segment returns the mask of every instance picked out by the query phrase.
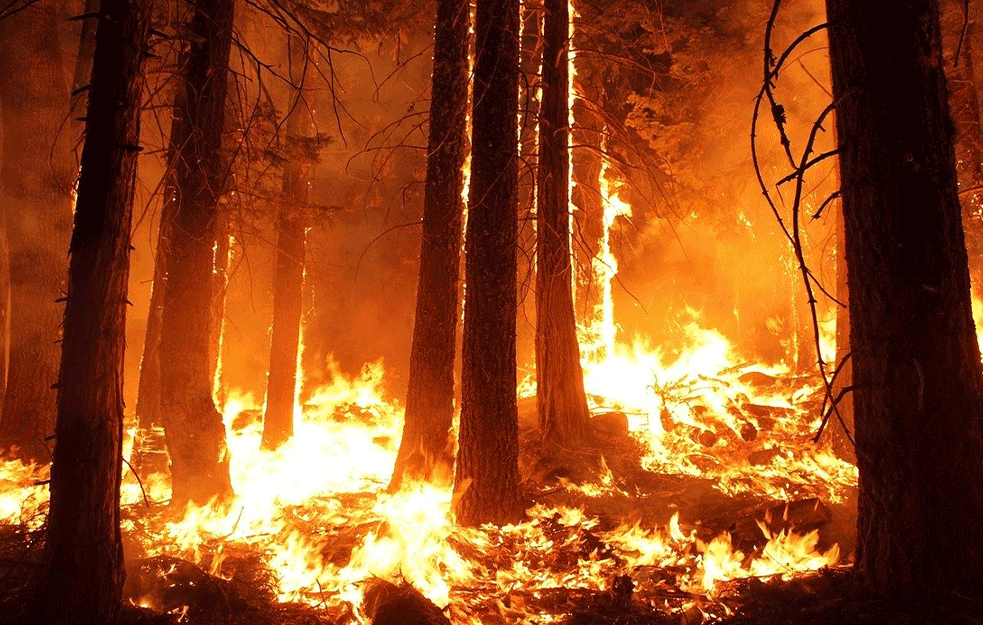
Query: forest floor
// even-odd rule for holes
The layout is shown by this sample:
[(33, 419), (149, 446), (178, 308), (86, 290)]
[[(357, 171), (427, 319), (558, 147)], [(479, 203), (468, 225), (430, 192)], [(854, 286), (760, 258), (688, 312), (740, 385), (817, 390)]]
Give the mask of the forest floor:
[[(454, 532), (440, 538), (485, 577), (469, 587), (451, 585), (446, 608), (440, 610), (406, 581), (369, 579), (360, 588), (361, 605), (319, 588), (285, 601), (271, 558), (280, 538), (262, 547), (218, 535), (191, 554), (137, 544), (139, 537), (127, 536), (127, 579), (119, 625), (189, 624), (194, 625), (441, 625), (562, 623), (566, 625), (720, 625), (983, 624), (983, 607), (953, 598), (903, 606), (880, 601), (856, 591), (848, 566), (854, 545), (856, 488), (800, 461), (809, 428), (792, 432), (777, 424), (789, 409), (736, 402), (729, 410), (744, 420), (726, 427), (678, 428), (670, 437), (675, 443), (657, 463), (650, 444), (629, 430), (629, 417), (619, 412), (597, 411), (593, 419), (595, 443), (578, 451), (543, 447), (537, 431), (533, 397), (520, 402), (520, 467), (530, 506), (530, 522), (506, 532), (486, 528), (481, 543)], [(16, 622), (16, 597), (37, 569), (42, 549), (42, 525), (0, 525), (0, 623)], [(319, 536), (319, 558), (343, 568), (368, 535), (385, 533), (391, 520), (367, 517), (326, 528), (293, 509), (295, 529)], [(812, 535), (806, 550), (827, 555), (838, 544), (841, 564), (808, 572), (783, 568), (772, 552), (778, 539)], [(304, 504), (311, 509), (341, 500), (346, 508), (368, 507), (380, 494), (368, 492), (331, 493)], [(136, 529), (168, 521), (166, 507), (152, 514), (131, 504), (122, 511)], [(714, 553), (724, 570), (706, 583)], [(518, 576), (502, 591), (502, 572)], [(780, 567), (756, 568), (772, 557)], [(740, 425), (754, 422), (754, 433)]]

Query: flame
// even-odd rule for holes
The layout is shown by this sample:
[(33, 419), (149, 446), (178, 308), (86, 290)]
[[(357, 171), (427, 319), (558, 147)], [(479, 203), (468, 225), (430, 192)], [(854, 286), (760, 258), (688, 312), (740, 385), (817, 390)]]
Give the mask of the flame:
[(610, 360), (615, 354), (617, 327), (614, 320), (613, 281), (618, 272), (618, 261), (611, 248), (611, 233), (618, 216), (630, 218), (632, 214), (632, 207), (620, 197), (619, 186), (611, 182), (610, 166), (606, 157), (602, 162), (598, 180), (598, 189), (602, 202), (603, 211), (602, 220), (602, 232), (597, 255), (593, 260), (592, 267), (596, 282), (600, 288), (601, 301), (592, 318), (581, 331), (584, 353), (588, 355), (590, 360), (597, 361)]
[[(363, 581), (373, 577), (407, 581), (440, 606), (448, 606), (453, 622), (478, 625), (490, 614), (505, 622), (545, 622), (526, 602), (551, 588), (604, 590), (615, 573), (642, 580), (652, 568), (671, 572), (677, 586), (691, 594), (666, 607), (678, 610), (698, 609), (713, 612), (714, 599), (727, 581), (747, 577), (782, 577), (838, 564), (838, 547), (820, 548), (819, 532), (772, 531), (768, 518), (761, 525), (764, 546), (752, 550), (726, 532), (715, 535), (674, 515), (663, 525), (631, 520), (603, 521), (596, 510), (606, 498), (633, 497), (605, 461), (595, 483), (559, 482), (558, 492), (584, 507), (540, 502), (528, 510), (526, 522), (504, 527), (461, 528), (453, 524), (451, 492), (426, 484), (410, 483), (397, 493), (384, 492), (394, 465), (403, 409), (385, 394), (383, 362), (368, 363), (355, 377), (348, 377), (329, 359), (330, 382), (295, 407), (295, 435), (274, 452), (261, 448), (262, 399), (234, 389), (224, 393), (223, 418), (230, 450), (234, 500), (228, 504), (189, 505), (182, 510), (168, 510), (169, 484), (166, 475), (142, 475), (142, 487), (128, 470), (124, 477), (122, 501), (135, 512), (125, 515), (124, 529), (149, 556), (167, 554), (195, 562), (218, 576), (233, 545), (259, 553), (276, 576), (278, 597), (284, 601), (348, 603), (358, 622), (367, 621), (358, 611)], [(642, 339), (620, 340), (611, 288), (619, 268), (609, 240), (617, 217), (633, 214), (607, 163), (598, 184), (604, 201), (604, 234), (594, 268), (602, 300), (581, 334), (594, 339), (583, 349), (585, 384), (594, 412), (618, 410), (625, 414), (630, 432), (643, 449), (642, 468), (661, 475), (699, 476), (726, 494), (748, 493), (784, 502), (810, 495), (835, 504), (856, 481), (856, 469), (806, 443), (817, 423), (807, 404), (821, 390), (815, 380), (793, 376), (787, 366), (748, 364), (725, 335), (707, 326), (698, 310), (687, 309), (679, 317), (680, 338), (673, 347), (651, 345)], [(0, 523), (40, 527), (46, 503), (47, 468), (0, 460)], [(531, 380), (520, 391), (535, 392)], [(142, 508), (145, 495), (152, 503), (150, 510)], [(298, 356), (298, 390), (303, 377)], [(150, 597), (137, 601), (153, 607)]]

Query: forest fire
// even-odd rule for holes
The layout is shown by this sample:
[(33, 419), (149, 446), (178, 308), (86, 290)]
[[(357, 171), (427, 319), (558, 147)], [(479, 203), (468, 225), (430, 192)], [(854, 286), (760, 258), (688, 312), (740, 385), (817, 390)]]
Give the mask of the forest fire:
[(983, 623), (983, 290), (983, 126), (973, 65), (977, 9), (941, 2), (746, 0), (455, 0), (344, 2), (268, 0), (17, 0), (0, 7), (0, 625), (539, 625), (758, 625)]
[[(612, 527), (598, 501), (627, 496), (624, 480), (605, 466), (595, 482), (575, 483), (561, 478), (557, 486), (579, 504), (548, 503), (551, 489), (540, 490), (544, 501), (528, 510), (529, 520), (516, 525), (470, 529), (454, 526), (450, 489), (413, 482), (394, 494), (384, 492), (395, 460), (401, 409), (382, 394), (383, 367), (376, 362), (352, 380), (336, 372), (335, 384), (318, 389), (298, 413), (294, 438), (274, 452), (260, 446), (262, 406), (252, 397), (231, 392), (223, 410), (230, 451), (233, 501), (171, 510), (167, 475), (143, 475), (141, 485), (128, 473), (123, 484), (124, 528), (132, 558), (178, 557), (219, 578), (236, 574), (228, 563), (258, 553), (275, 576), (278, 599), (349, 609), (358, 621), (364, 582), (374, 578), (411, 584), (439, 606), (449, 606), (453, 622), (480, 623), (490, 614), (514, 623), (542, 615), (500, 599), (521, 590), (532, 605), (541, 593), (559, 589), (604, 590), (615, 574), (643, 576), (651, 569), (672, 569), (679, 596), (671, 599), (657, 592), (650, 599), (654, 605), (686, 611), (696, 606), (709, 616), (727, 613), (714, 598), (720, 583), (752, 576), (765, 579), (838, 565), (837, 545), (820, 546), (818, 529), (796, 534), (791, 524), (777, 530), (769, 511), (757, 522), (766, 541), (753, 552), (742, 553), (727, 530), (718, 534), (681, 522), (678, 510), (664, 525), (629, 521)], [(692, 322), (677, 360), (664, 363), (662, 354), (616, 344), (611, 359), (586, 365), (586, 383), (598, 414), (615, 407), (626, 414), (631, 436), (642, 446), (641, 465), (652, 474), (708, 477), (724, 494), (751, 493), (781, 501), (836, 502), (855, 482), (855, 468), (803, 443), (813, 429), (808, 400), (818, 392), (812, 379), (787, 381), (789, 372), (737, 364), (731, 346), (720, 334)], [(6, 461), (1, 523), (37, 524), (44, 508), (43, 469)], [(768, 426), (740, 408), (770, 406), (785, 418)], [(171, 607), (155, 603), (159, 585), (150, 585), (153, 590), (130, 596), (130, 601), (156, 610)], [(752, 465), (746, 457), (770, 449), (780, 450), (768, 464)], [(748, 379), (768, 377), (776, 386), (757, 389)], [(720, 440), (711, 446), (699, 437), (708, 434)], [(749, 443), (748, 426), (762, 433)], [(619, 371), (620, 375), (605, 378), (603, 371)], [(591, 391), (606, 388), (609, 397)], [(166, 572), (158, 584), (168, 584)]]

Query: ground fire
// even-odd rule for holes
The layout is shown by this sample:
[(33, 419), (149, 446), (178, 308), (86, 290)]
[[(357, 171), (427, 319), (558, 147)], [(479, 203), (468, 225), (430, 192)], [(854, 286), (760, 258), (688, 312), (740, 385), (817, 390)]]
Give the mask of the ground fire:
[(771, 0), (339, 0), (12, 0), (0, 12), (0, 623), (60, 625), (265, 623), (307, 625), (983, 623), (983, 231), (983, 133), (976, 75), (978, 6), (951, 0)]

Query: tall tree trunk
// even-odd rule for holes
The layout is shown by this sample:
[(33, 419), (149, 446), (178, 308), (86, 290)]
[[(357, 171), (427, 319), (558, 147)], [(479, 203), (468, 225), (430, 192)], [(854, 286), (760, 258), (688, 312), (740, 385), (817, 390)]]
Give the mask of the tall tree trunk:
[(189, 500), (203, 503), (214, 497), (231, 496), (228, 452), (222, 418), (213, 401), (210, 356), (213, 260), (218, 201), (225, 184), (226, 167), (221, 154), (234, 8), (234, 0), (215, 0), (196, 3), (189, 28), (191, 32), (185, 88), (186, 105), (177, 112), (189, 126), (189, 135), (177, 163), (177, 184), (180, 194), (170, 238), (160, 344), (163, 418), (171, 466), (173, 502), (179, 505)]
[(396, 489), (405, 478), (416, 479), (450, 476), (453, 463), (450, 435), (454, 410), (454, 367), (457, 324), (459, 313), (459, 279), (462, 233), (463, 197), (463, 169), (467, 154), (467, 105), (469, 70), (468, 62), (470, 10), (467, 0), (437, 0), (427, 166), (418, 289), (403, 434), (390, 487)]
[[(598, 284), (594, 265), (604, 234), (604, 205), (599, 188), (599, 179), (602, 169), (601, 155), (605, 147), (605, 127), (599, 111), (604, 109), (605, 87), (602, 79), (603, 71), (598, 66), (598, 60), (590, 55), (582, 55), (574, 59), (577, 71), (576, 81), (578, 97), (573, 102), (574, 125), (571, 131), (571, 146), (572, 178), (571, 201), (574, 207), (572, 222), (573, 267), (577, 288), (574, 294), (575, 317), (585, 321), (592, 319), (594, 312), (601, 303), (601, 290)], [(595, 44), (584, 29), (574, 29), (572, 45), (574, 49), (591, 49)], [(585, 2), (580, 8), (579, 22), (589, 24), (598, 18), (599, 9)]]
[(455, 487), (458, 493), (456, 509), (457, 521), (465, 525), (513, 522), (523, 515), (523, 502), (519, 489), (516, 379), (517, 235), (517, 137), (519, 0), (478, 0), (476, 7), (474, 85), (472, 117), (473, 130), (472, 169), (466, 242), (466, 295), (463, 340), (462, 403)]
[(539, 420), (544, 440), (569, 448), (581, 446), (589, 437), (589, 417), (576, 332), (572, 287), (570, 238), (569, 67), (569, 0), (546, 0), (542, 73), (543, 94), (540, 121), (537, 189), (537, 321), (536, 344), (538, 403)]
[[(150, 300), (141, 362), (135, 411), (137, 419), (138, 429), (131, 462), (141, 473), (164, 473), (168, 472), (166, 448), (160, 429), (163, 424), (161, 408), (162, 404), (160, 344), (162, 315), (167, 274), (168, 247), (172, 225), (179, 206), (179, 192), (176, 179), (177, 160), (189, 138), (189, 127), (180, 115), (185, 106), (184, 91), (179, 89), (175, 95), (168, 147), (169, 159), (163, 191)], [(184, 69), (186, 65), (184, 55), (179, 55), (178, 67)]]
[(978, 597), (983, 593), (983, 534), (978, 526), (983, 513), (983, 379), (970, 306), (969, 276), (957, 190), (952, 128), (948, 112), (937, 0), (914, 0), (910, 2), (827, 0), (833, 85), (836, 102), (850, 292), (850, 325), (856, 389), (854, 394), (859, 482), (857, 573), (870, 590), (887, 595), (906, 598), (914, 587), (927, 595), (959, 594)]
[[(217, 211), (213, 247), (213, 260), (210, 314), (211, 321), (208, 347), (209, 351), (209, 379), (211, 379), (213, 400), (220, 409), (225, 404), (226, 396), (223, 380), (223, 361), (225, 305), (228, 286), (232, 248), (230, 215), (225, 207), (220, 206)], [(222, 167), (227, 170), (227, 163)]]
[(4, 159), (0, 175), (10, 255), (10, 356), (0, 429), (0, 447), (18, 446), (20, 457), (46, 462), (51, 459), (44, 439), (53, 433), (57, 398), (52, 386), (57, 375), (61, 313), (55, 301), (63, 296), (67, 268), (66, 251), (71, 231), (71, 194), (76, 175), (75, 159), (65, 133), (59, 134), (59, 129), (69, 112), (69, 93), (58, 38), (55, 5), (42, 2), (0, 22), (0, 100), (4, 130)]
[[(275, 449), (292, 437), (294, 412), (296, 398), (297, 368), (302, 315), (306, 228), (305, 207), (308, 197), (311, 161), (305, 150), (297, 150), (285, 167), (281, 189), (283, 202), (277, 221), (276, 270), (274, 280), (274, 297), (269, 374), (262, 440), (264, 448)], [(298, 87), (286, 123), (287, 141), (299, 142), (313, 134), (314, 129), (311, 105), (304, 96), (306, 69), (312, 62), (309, 43), (293, 37), (290, 43), (290, 75)]]
[[(79, 42), (71, 85), (71, 111), (68, 119), (72, 130), (70, 139), (74, 142), (76, 162), (80, 163), (83, 144), (81, 136), (84, 128), (84, 119), (81, 119), (88, 103), (87, 92), (87, 87), (91, 78), (95, 47), (95, 38), (97, 25), (90, 19), (81, 20), (81, 28), (79, 38)], [(86, 0), (82, 9), (82, 15), (89, 15), (99, 12), (99, 0)]]
[(132, 206), (136, 179), (140, 108), (143, 86), (141, 63), (147, 38), (149, 8), (144, 1), (104, 0), (101, 5), (88, 111), (74, 232), (71, 240), (69, 278), (61, 363), (58, 379), (56, 440), (51, 475), (44, 567), (36, 586), (27, 622), (43, 625), (107, 625), (114, 622), (120, 605), (124, 573), (119, 508), (123, 427), (123, 379), (126, 301), (129, 272)]

